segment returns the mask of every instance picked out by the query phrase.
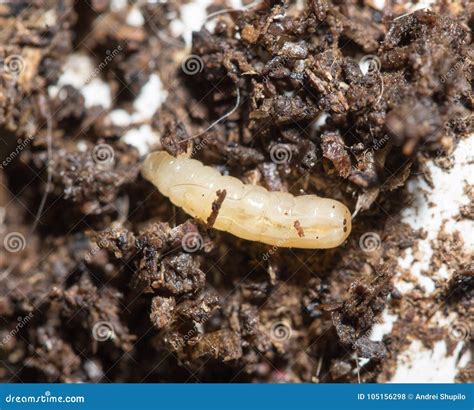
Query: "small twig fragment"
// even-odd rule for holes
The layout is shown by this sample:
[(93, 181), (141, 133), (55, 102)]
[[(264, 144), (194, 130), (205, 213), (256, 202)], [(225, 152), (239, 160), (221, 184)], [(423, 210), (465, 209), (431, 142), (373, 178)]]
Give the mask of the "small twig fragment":
[(224, 188), (223, 190), (217, 190), (216, 192), (217, 198), (213, 201), (212, 206), (212, 210), (210, 215), (207, 220), (207, 225), (209, 228), (213, 227), (219, 213), (219, 211), (224, 200), (226, 196), (227, 192)]

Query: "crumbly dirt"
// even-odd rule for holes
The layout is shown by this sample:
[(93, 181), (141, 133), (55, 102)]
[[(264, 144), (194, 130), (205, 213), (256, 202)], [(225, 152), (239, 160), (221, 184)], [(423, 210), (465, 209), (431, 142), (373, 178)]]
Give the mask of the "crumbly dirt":
[[(212, 19), (214, 25), (193, 33), (191, 50), (186, 50), (184, 38), (174, 35), (171, 24), (187, 0), (162, 3), (133, 2), (144, 17), (144, 26), (132, 26), (128, 18), (131, 7), (113, 11), (109, 1), (41, 0), (0, 5), (0, 154), (0, 381), (38, 382), (386, 382), (395, 374), (398, 356), (416, 339), (428, 348), (444, 339), (451, 355), (458, 341), (464, 341), (462, 353), (472, 348), (474, 304), (474, 260), (458, 232), (442, 228), (430, 245), (433, 252), (426, 275), (436, 282), (435, 292), (425, 292), (412, 273), (397, 264), (409, 249), (416, 259), (427, 233), (402, 223), (401, 212), (414, 204), (406, 182), (421, 175), (432, 188), (438, 183), (426, 169), (428, 160), (448, 171), (453, 165), (453, 150), (473, 129), (472, 105), (474, 5), (467, 0), (439, 1), (429, 9), (409, 13), (404, 1), (388, 1), (381, 11), (370, 1), (308, 0), (302, 10), (292, 1), (265, 0), (244, 10), (222, 13)], [(219, 191), (206, 225), (194, 220), (175, 207), (140, 175), (141, 154), (120, 138), (131, 128), (147, 125), (162, 136), (154, 148), (174, 154), (185, 152), (227, 174), (274, 191), (315, 194), (341, 200), (354, 212), (353, 231), (344, 245), (330, 250), (281, 249), (242, 240), (211, 228), (227, 193)], [(47, 88), (56, 85), (67, 57), (75, 52), (89, 55), (98, 69), (92, 74), (109, 84), (113, 106), (87, 106), (83, 93), (72, 85), (63, 86), (54, 97)], [(169, 96), (151, 118), (121, 127), (109, 119), (112, 109), (132, 110), (135, 97), (153, 74), (157, 72)], [(371, 340), (373, 326), (381, 322), (384, 310), (399, 317), (381, 341)], [(473, 221), (473, 187), (465, 184), (465, 192), (470, 202), (459, 210), (456, 221)], [(465, 366), (456, 377), (459, 382), (474, 381), (472, 365)], [(457, 318), (451, 327), (439, 326), (435, 315)], [(229, 8), (224, 1), (215, 1), (208, 13)], [(413, 289), (402, 292), (396, 287), (399, 282), (413, 283)], [(293, 227), (303, 236), (298, 220)]]

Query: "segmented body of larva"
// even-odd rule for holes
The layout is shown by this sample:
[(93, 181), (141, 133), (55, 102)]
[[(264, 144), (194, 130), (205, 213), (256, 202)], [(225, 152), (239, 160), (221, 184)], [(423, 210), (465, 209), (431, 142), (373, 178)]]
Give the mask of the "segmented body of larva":
[(142, 169), (143, 176), (153, 183), (163, 195), (167, 196), (173, 204), (182, 208), (193, 217), (206, 221), (212, 213), (213, 203), (217, 198), (217, 191), (225, 190), (226, 194), (213, 225), (217, 229), (229, 232), (241, 238), (277, 246), (314, 249), (321, 248), (333, 248), (343, 243), (351, 231), (351, 215), (347, 207), (338, 201), (311, 195), (294, 196), (283, 192), (270, 192), (263, 187), (245, 184), (236, 178), (222, 175), (216, 170), (196, 160), (183, 157), (175, 158), (164, 151), (152, 153), (145, 159)]

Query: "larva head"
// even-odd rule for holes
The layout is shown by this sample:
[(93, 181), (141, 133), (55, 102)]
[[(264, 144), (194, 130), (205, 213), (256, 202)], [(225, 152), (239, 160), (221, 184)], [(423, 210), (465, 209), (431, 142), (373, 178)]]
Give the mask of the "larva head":
[(339, 201), (310, 195), (297, 198), (293, 215), (295, 219), (295, 228), (299, 233), (299, 243), (298, 247), (317, 249), (333, 248), (342, 244), (347, 238), (351, 230), (351, 215), (349, 209)]

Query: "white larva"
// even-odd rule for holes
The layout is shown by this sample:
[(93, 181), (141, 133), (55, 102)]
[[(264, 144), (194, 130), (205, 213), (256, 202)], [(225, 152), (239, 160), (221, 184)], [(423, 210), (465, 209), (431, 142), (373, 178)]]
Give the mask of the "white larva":
[(276, 246), (312, 249), (333, 248), (343, 243), (351, 231), (351, 215), (347, 207), (338, 201), (311, 195), (294, 196), (283, 192), (270, 192), (263, 187), (245, 184), (236, 178), (222, 175), (216, 170), (193, 159), (182, 157), (175, 158), (163, 151), (149, 154), (143, 163), (142, 174), (177, 206), (182, 208), (193, 217), (206, 221), (212, 213), (212, 204), (217, 198), (217, 191), (225, 190), (226, 194), (213, 225), (217, 229), (228, 232), (241, 238)]

